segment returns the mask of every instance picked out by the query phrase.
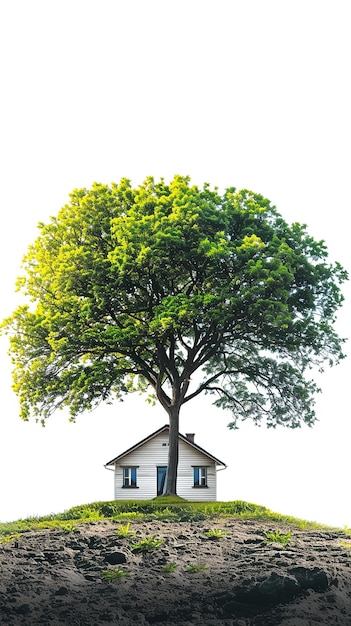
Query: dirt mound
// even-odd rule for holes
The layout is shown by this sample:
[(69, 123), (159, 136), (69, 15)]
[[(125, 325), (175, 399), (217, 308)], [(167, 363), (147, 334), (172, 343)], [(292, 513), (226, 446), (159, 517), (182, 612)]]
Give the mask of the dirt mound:
[[(110, 626), (115, 623), (124, 626), (156, 624), (162, 626), (173, 624), (211, 626), (223, 625), (234, 626), (311, 626), (315, 624), (351, 626), (351, 540), (335, 532), (297, 530), (275, 522), (223, 520), (179, 523), (162, 521), (134, 523), (130, 527), (136, 534), (131, 537), (120, 537), (115, 534), (119, 524), (107, 521), (81, 525), (76, 532), (52, 531), (29, 532), (17, 540), (0, 546), (0, 626)], [(163, 542), (153, 550), (139, 551), (131, 546), (153, 536)], [(290, 533), (290, 539), (285, 546), (278, 542), (268, 542), (265, 533)], [(116, 568), (126, 574), (109, 581), (107, 571), (113, 577)], [(205, 530), (223, 530), (222, 536), (206, 535)]]

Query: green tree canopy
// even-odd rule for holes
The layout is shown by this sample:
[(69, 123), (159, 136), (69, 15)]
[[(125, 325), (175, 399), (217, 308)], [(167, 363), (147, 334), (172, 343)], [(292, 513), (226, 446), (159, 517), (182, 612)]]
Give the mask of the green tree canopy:
[(17, 283), (31, 301), (18, 309), (2, 325), (10, 334), (10, 350), (14, 364), (14, 388), (19, 397), (23, 420), (33, 415), (43, 423), (56, 408), (68, 407), (72, 418), (83, 411), (137, 389), (151, 391), (170, 416), (170, 454), (166, 492), (175, 494), (179, 413), (181, 406), (203, 392), (214, 395), (214, 404), (232, 412), (231, 427), (247, 417), (255, 422), (293, 427), (315, 423), (314, 398), (317, 388), (309, 370), (337, 363), (342, 356), (342, 340), (334, 330), (335, 315), (343, 299), (339, 285), (348, 277), (339, 263), (329, 264), (325, 244), (312, 238), (302, 224), (288, 225), (267, 199), (248, 190), (227, 189), (222, 195), (206, 183), (201, 190), (186, 177), (175, 176), (169, 185), (150, 177), (135, 189), (127, 178), (110, 185), (94, 184), (91, 189), (74, 189), (69, 201), (48, 224), (39, 224), (40, 233), (24, 260), (25, 273)]

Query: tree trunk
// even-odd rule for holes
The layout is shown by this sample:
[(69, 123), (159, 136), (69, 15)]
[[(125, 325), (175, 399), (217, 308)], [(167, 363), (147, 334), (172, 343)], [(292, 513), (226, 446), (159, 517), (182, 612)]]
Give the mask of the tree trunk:
[(179, 417), (180, 407), (172, 407), (169, 411), (169, 442), (168, 463), (165, 484), (163, 495), (176, 495), (177, 470), (178, 464), (178, 453)]

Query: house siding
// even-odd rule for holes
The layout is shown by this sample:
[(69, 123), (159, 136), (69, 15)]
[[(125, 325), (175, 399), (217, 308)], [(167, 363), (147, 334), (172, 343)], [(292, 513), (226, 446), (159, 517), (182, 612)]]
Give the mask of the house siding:
[[(168, 456), (168, 432), (163, 432), (132, 452), (123, 456), (115, 465), (115, 487), (114, 492), (116, 500), (125, 499), (151, 499), (157, 496), (157, 466), (167, 466)], [(177, 480), (177, 494), (185, 499), (195, 501), (216, 501), (216, 467), (214, 462), (207, 456), (180, 439), (179, 444), (179, 458)], [(137, 488), (123, 488), (123, 469), (127, 467), (137, 466)], [(193, 487), (193, 466), (207, 467), (207, 487)]]

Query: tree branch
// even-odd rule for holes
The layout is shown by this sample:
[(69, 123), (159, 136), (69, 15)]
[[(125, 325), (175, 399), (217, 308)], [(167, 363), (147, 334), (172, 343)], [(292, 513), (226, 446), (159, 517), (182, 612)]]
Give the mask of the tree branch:
[(209, 388), (208, 386), (226, 372), (224, 370), (218, 372), (211, 377), (209, 378), (203, 383), (193, 392), (184, 398), (183, 404), (191, 400), (196, 397), (205, 390)]

